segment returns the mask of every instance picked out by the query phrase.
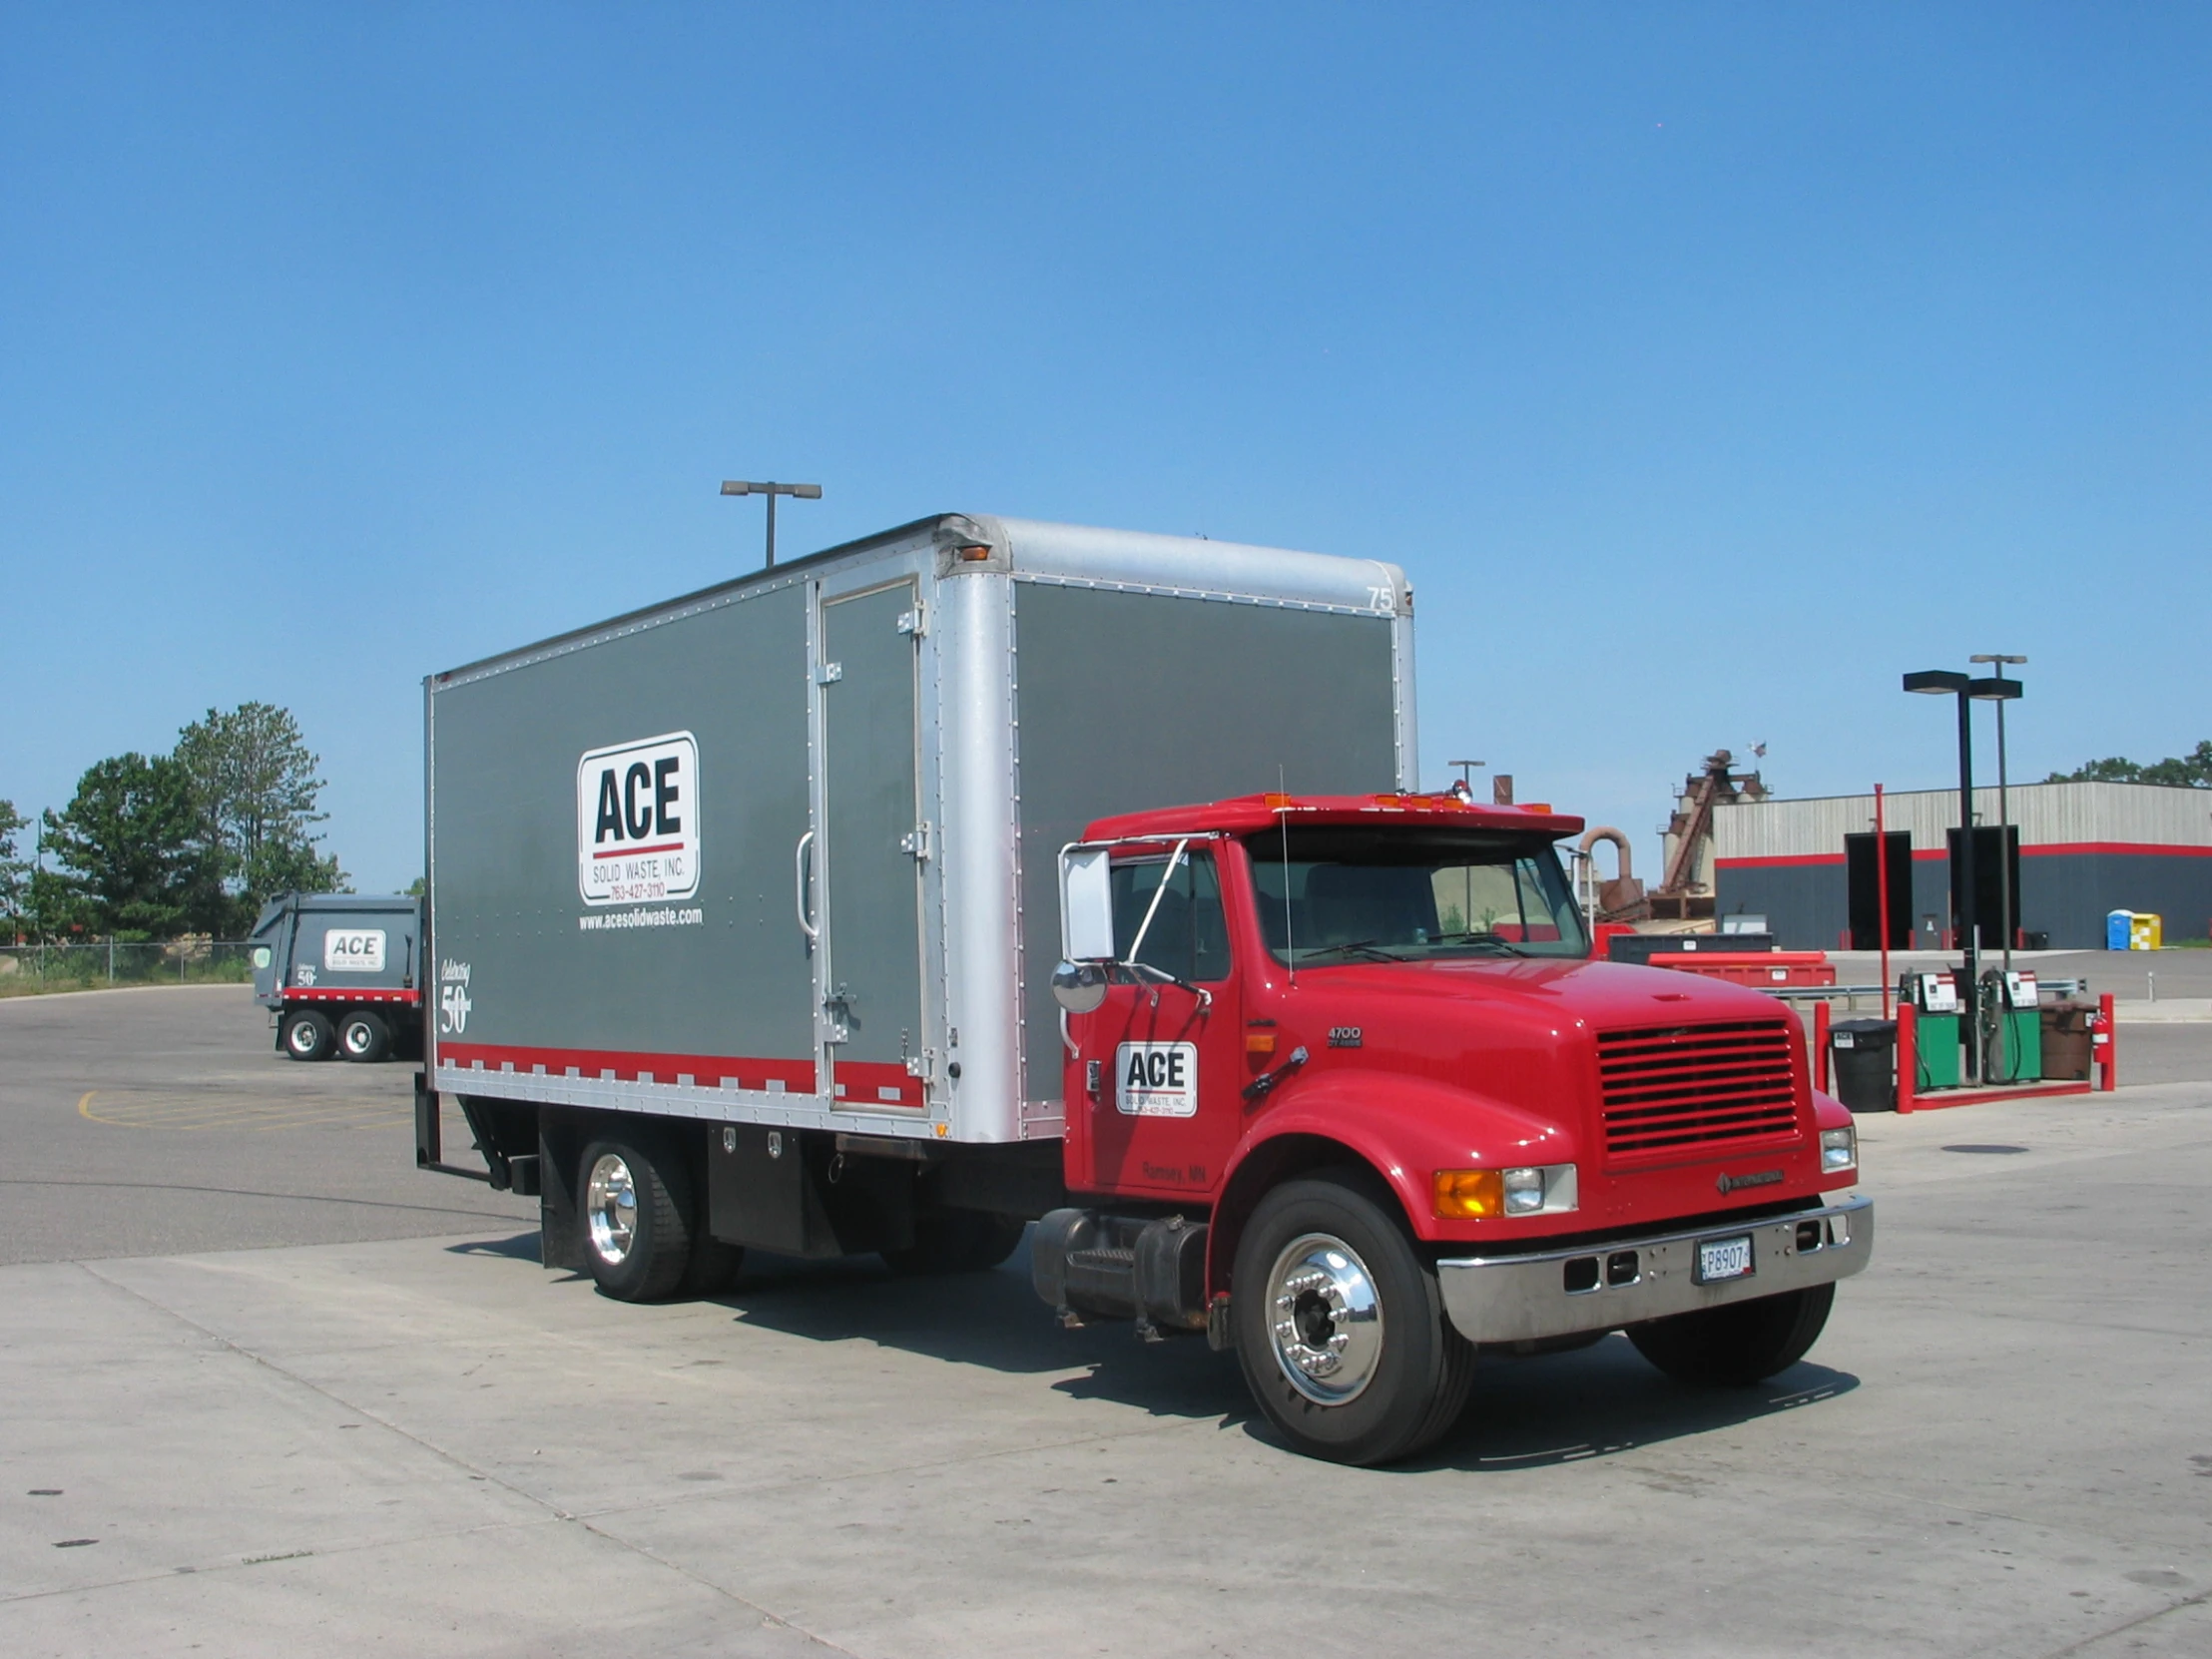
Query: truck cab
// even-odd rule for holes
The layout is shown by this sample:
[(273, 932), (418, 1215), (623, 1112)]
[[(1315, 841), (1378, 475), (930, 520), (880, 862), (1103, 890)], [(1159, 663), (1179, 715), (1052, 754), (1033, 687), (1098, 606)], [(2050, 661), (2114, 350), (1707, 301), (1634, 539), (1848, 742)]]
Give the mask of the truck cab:
[(1036, 1289), (1069, 1321), (1132, 1317), (1148, 1335), (1203, 1328), (1217, 1347), (1234, 1348), (1264, 1410), (1302, 1450), (1359, 1463), (1406, 1455), (1456, 1417), (1476, 1355), (1547, 1352), (1623, 1331), (1661, 1369), (1695, 1382), (1752, 1382), (1794, 1364), (1819, 1336), (1838, 1280), (1864, 1267), (1873, 1244), (1870, 1201), (1843, 1195), (1858, 1175), (1850, 1113), (1813, 1087), (1803, 1033), (1791, 1010), (1762, 993), (1677, 973), (1595, 960), (1554, 845), (1582, 822), (1534, 810), (1476, 807), (1459, 796), (1266, 797), (1100, 820), (1061, 854), (1064, 959), (1053, 979), (1063, 1018), (1068, 1206), (1041, 1222), (1033, 1256)]

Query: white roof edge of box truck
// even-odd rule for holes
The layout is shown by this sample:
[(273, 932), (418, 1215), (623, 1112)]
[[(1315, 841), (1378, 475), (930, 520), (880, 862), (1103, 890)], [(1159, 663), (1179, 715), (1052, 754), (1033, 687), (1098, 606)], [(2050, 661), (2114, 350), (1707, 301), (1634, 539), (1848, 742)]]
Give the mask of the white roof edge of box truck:
[(950, 543), (977, 537), (1004, 557), (998, 567), (1025, 579), (1104, 585), (1386, 615), (1403, 614), (1409, 593), (1400, 567), (1380, 560), (1181, 536), (948, 511), (922, 518), (479, 659), (426, 677), (431, 690), (453, 681), (501, 671), (608, 635), (800, 579), (814, 568), (927, 538)]
[(1013, 575), (1032, 579), (1107, 582), (1156, 591), (1246, 597), (1356, 611), (1394, 613), (1401, 604), (1405, 580), (1397, 567), (1379, 560), (1209, 539), (1018, 519), (979, 517), (973, 521), (1004, 541)]

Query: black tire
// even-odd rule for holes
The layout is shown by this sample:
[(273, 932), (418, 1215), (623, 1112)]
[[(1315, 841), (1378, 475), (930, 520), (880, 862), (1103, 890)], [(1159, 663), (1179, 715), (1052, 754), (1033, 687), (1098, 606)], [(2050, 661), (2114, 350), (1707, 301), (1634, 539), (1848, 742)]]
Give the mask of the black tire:
[[(590, 1142), (579, 1159), (577, 1191), (586, 1267), (601, 1293), (625, 1302), (656, 1302), (679, 1290), (694, 1255), (689, 1184), (680, 1160), (655, 1139), (627, 1134)], [(595, 1190), (595, 1176), (605, 1175), (605, 1188)]]
[(1709, 1386), (1752, 1385), (1773, 1377), (1803, 1359), (1821, 1335), (1833, 1305), (1835, 1285), (1829, 1284), (1672, 1317), (1628, 1328), (1627, 1335), (1642, 1356), (1669, 1377), (1686, 1383)]
[(1020, 1219), (975, 1210), (924, 1210), (914, 1217), (914, 1244), (907, 1249), (881, 1252), (885, 1261), (896, 1272), (915, 1275), (971, 1273), (992, 1270), (1006, 1261), (1020, 1244), (1026, 1225)]
[(335, 1037), (330, 1021), (318, 1009), (296, 1009), (284, 1016), (280, 1030), (280, 1045), (289, 1058), (304, 1062), (328, 1059), (335, 1051)]
[(389, 1057), (392, 1045), (389, 1031), (382, 1017), (373, 1011), (363, 1009), (347, 1012), (337, 1026), (337, 1048), (346, 1060), (368, 1063), (379, 1062)]
[[(1317, 1458), (1369, 1466), (1404, 1457), (1433, 1442), (1454, 1423), (1465, 1405), (1476, 1353), (1446, 1321), (1435, 1274), (1417, 1252), (1394, 1201), (1379, 1183), (1348, 1170), (1287, 1182), (1264, 1195), (1242, 1233), (1232, 1280), (1234, 1343), (1248, 1385), (1265, 1415), (1295, 1449)], [(1294, 1293), (1275, 1284), (1323, 1271), (1299, 1266), (1333, 1246), (1341, 1277)], [(1373, 1319), (1337, 1318), (1326, 1292), (1357, 1289)], [(1279, 1352), (1278, 1330), (1289, 1349), (1315, 1358), (1304, 1384), (1291, 1380), (1295, 1356)], [(1335, 1401), (1324, 1396), (1363, 1376), (1355, 1392)]]
[(687, 1297), (713, 1297), (729, 1290), (743, 1267), (744, 1247), (715, 1238), (701, 1226), (694, 1230), (691, 1253), (680, 1287), (680, 1295)]

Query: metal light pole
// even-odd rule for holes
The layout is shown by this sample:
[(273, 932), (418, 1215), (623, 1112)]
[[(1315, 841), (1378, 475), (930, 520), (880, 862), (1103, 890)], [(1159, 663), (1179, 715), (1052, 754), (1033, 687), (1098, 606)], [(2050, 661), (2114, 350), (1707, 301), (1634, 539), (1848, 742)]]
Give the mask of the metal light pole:
[[(1926, 671), (1904, 675), (1903, 686), (1908, 693), (1955, 696), (1957, 709), (1960, 780), (1959, 795), (1960, 846), (1954, 903), (1959, 919), (1964, 953), (1965, 985), (1961, 987), (1961, 1006), (1969, 1012), (1978, 1006), (1978, 927), (1972, 802), (1969, 676), (1953, 671)], [(1978, 1040), (1969, 1040), (1963, 1049), (1964, 1075), (1969, 1080), (1979, 1080)]]
[(720, 493), (725, 496), (765, 495), (767, 499), (766, 538), (766, 568), (773, 568), (775, 563), (777, 496), (782, 495), (800, 499), (821, 499), (823, 492), (820, 484), (795, 484), (766, 481), (725, 480), (721, 485)]
[(1970, 656), (1970, 663), (1994, 665), (1997, 678), (1991, 681), (1977, 681), (1976, 685), (2010, 685), (2013, 689), (2005, 693), (1983, 694), (1996, 703), (2001, 867), (2000, 898), (2003, 920), (2003, 967), (2008, 974), (2015, 934), (2012, 899), (2014, 865), (2008, 813), (2005, 729), (2005, 703), (2022, 695), (2017, 683), (2002, 679), (2006, 665), (2026, 665), (2026, 656), (1989, 654)]

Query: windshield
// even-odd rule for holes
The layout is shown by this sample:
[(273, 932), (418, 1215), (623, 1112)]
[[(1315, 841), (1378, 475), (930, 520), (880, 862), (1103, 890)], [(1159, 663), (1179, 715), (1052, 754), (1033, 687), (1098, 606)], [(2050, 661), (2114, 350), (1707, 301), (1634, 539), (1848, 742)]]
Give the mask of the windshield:
[(1444, 957), (1581, 957), (1588, 953), (1582, 919), (1551, 843), (1523, 834), (1443, 830), (1293, 829), (1261, 832), (1247, 839), (1264, 937), (1277, 959), (1293, 966), (1361, 960), (1423, 960)]

